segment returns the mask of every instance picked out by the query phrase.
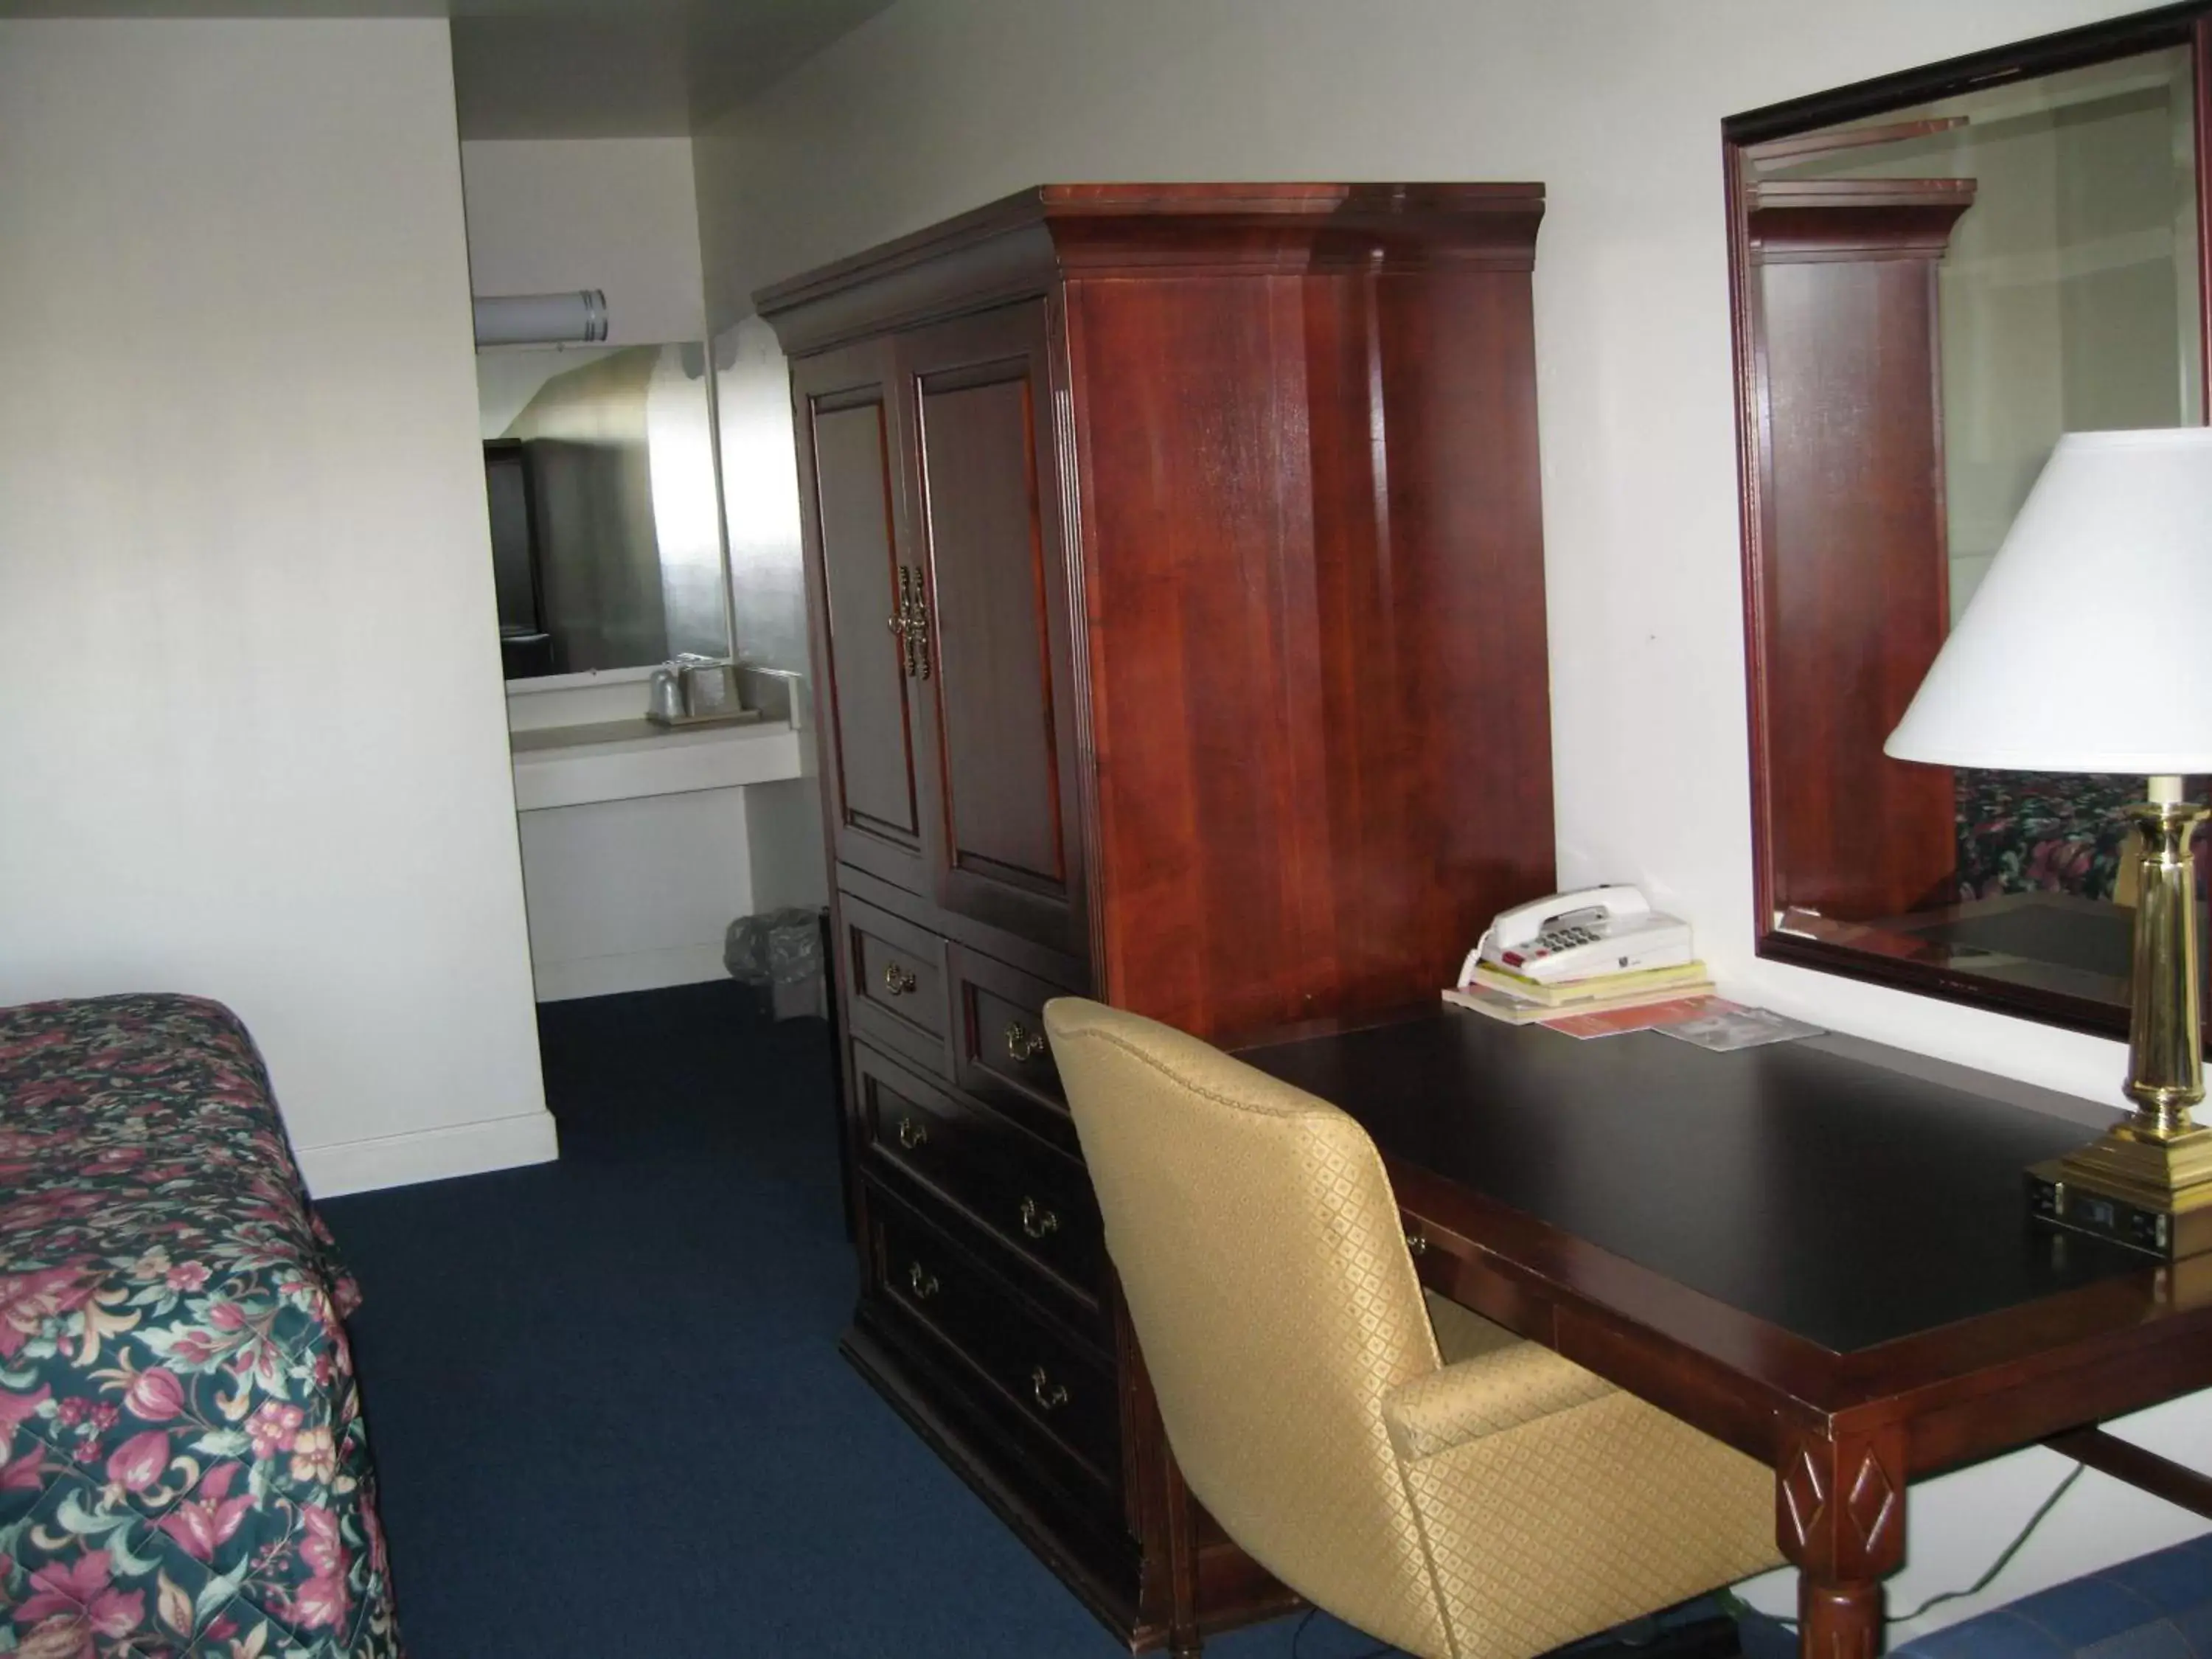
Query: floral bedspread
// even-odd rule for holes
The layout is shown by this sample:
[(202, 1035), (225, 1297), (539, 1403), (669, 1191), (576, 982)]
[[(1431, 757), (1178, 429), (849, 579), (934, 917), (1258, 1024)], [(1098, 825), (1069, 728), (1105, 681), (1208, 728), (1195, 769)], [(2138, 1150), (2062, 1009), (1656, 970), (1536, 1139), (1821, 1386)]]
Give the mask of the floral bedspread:
[(307, 1200), (258, 1053), (238, 1018), (217, 1003), (173, 994), (48, 1002), (0, 1011), (0, 1654), (46, 1659), (193, 1655), (194, 1659), (398, 1659), (401, 1652), (374, 1503), (373, 1473), (341, 1317), (359, 1300)]

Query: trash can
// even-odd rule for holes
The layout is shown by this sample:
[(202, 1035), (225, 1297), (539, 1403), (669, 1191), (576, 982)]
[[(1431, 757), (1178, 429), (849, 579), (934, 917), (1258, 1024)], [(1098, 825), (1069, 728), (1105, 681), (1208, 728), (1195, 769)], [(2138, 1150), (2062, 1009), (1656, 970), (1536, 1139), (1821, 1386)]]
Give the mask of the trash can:
[(736, 919), (726, 931), (724, 959), (732, 977), (761, 993), (775, 1019), (827, 1015), (824, 965), (825, 928), (821, 910), (810, 908), (788, 908)]

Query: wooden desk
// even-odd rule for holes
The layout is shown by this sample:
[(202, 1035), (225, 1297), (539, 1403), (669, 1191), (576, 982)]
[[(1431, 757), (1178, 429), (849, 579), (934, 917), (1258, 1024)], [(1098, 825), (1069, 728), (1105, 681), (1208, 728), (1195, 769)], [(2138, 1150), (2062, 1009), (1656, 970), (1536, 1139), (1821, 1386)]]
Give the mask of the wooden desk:
[(2156, 1459), (2098, 1434), (2096, 1422), (2212, 1384), (2212, 1255), (2167, 1267), (2093, 1239), (2035, 1229), (2024, 1219), (2022, 1166), (2087, 1140), (2092, 1129), (2046, 1113), (2064, 1098), (1852, 1039), (1823, 1038), (1720, 1055), (1650, 1032), (1587, 1042), (1449, 1011), (1390, 1024), (1246, 1049), (1241, 1059), (1341, 1106), (1367, 1127), (1383, 1152), (1423, 1280), (1431, 1288), (1554, 1350), (1775, 1468), (1778, 1544), (1800, 1571), (1802, 1652), (1825, 1659), (1863, 1659), (1879, 1648), (1885, 1577), (1902, 1565), (1907, 1480), (2060, 1436), (2060, 1449), (2198, 1508), (2212, 1487)]

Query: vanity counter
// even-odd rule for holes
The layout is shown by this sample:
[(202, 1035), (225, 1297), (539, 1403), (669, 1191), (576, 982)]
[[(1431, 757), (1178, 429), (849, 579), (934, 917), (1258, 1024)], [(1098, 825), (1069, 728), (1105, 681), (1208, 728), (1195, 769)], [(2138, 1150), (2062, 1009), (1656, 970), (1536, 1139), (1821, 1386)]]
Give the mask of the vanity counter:
[(639, 718), (516, 731), (510, 733), (516, 809), (525, 812), (600, 802), (729, 787), (798, 778), (802, 773), (800, 735), (787, 720), (693, 728), (671, 728)]

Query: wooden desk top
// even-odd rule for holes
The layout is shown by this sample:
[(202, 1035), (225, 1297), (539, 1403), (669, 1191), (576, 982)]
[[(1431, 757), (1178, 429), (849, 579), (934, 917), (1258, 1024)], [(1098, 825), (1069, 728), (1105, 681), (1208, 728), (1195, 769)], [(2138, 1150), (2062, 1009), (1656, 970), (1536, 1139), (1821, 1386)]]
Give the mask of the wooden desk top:
[(1854, 1039), (1830, 1036), (1721, 1054), (1650, 1032), (1588, 1041), (1446, 1009), (1370, 1027), (1275, 1042), (1240, 1053), (1249, 1064), (1340, 1105), (1365, 1125), (1383, 1153), (1422, 1282), (1768, 1464), (1775, 1471), (1777, 1542), (1800, 1571), (1805, 1655), (1872, 1654), (1881, 1625), (1881, 1580), (1903, 1562), (1909, 1480), (2038, 1441), (2209, 1515), (2212, 1492), (2200, 1477), (2095, 1429), (2112, 1417), (2212, 1385), (2212, 1255), (2169, 1264), (2027, 1222), (2021, 1168), (2089, 1139), (2101, 1114), (2086, 1103)]
[(2098, 1241), (2030, 1226), (2025, 1216), (2022, 1169), (2089, 1139), (2083, 1126), (1796, 1042), (1720, 1054), (1649, 1031), (1579, 1042), (1561, 1034), (1447, 1012), (1408, 1022), (1249, 1051), (1239, 1057), (1352, 1112), (1394, 1161), (1417, 1165), (1836, 1353), (1859, 1350), (2146, 1267), (2146, 1259)]
[(1350, 1111), (1377, 1140), (1409, 1225), (1426, 1247), (1418, 1263), (1424, 1282), (1771, 1463), (1802, 1435), (1901, 1434), (1897, 1474), (1933, 1471), (2212, 1384), (2212, 1255), (2168, 1266), (2094, 1239), (2034, 1228), (2025, 1218), (2023, 1166), (2088, 1140), (2094, 1127), (2052, 1113), (2082, 1103), (1850, 1038), (1819, 1038), (1720, 1055), (1651, 1032), (1584, 1041), (1445, 1010), (1358, 1030), (1267, 1043), (1238, 1057)]

